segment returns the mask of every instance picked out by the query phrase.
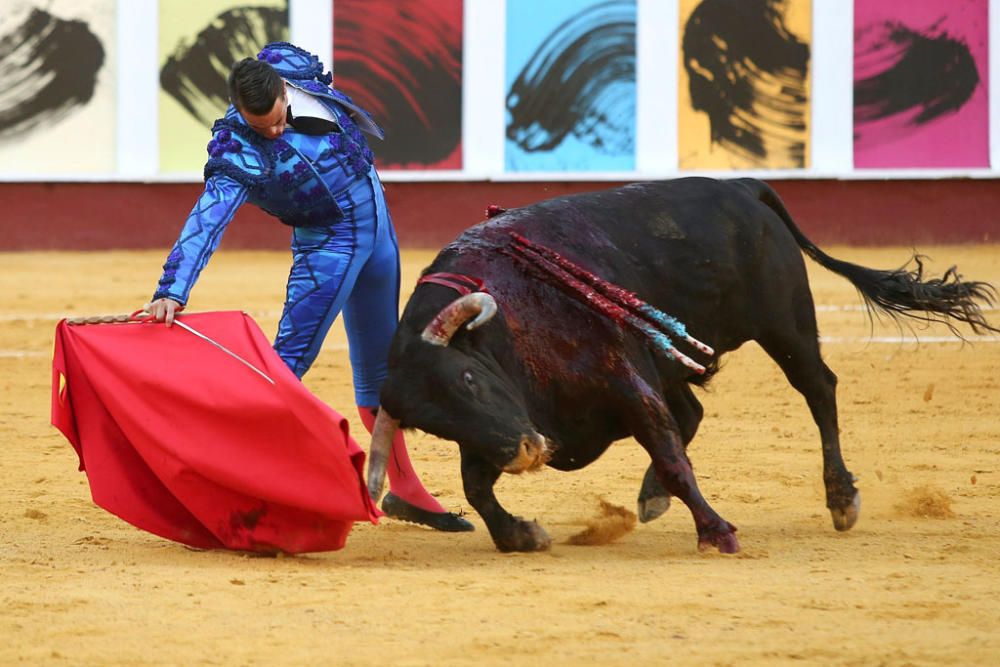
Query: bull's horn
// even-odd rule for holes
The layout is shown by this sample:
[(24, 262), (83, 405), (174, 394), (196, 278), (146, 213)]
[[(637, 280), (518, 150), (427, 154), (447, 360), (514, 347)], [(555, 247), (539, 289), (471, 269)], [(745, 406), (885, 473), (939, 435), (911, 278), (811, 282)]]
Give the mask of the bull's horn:
[(384, 408), (379, 408), (372, 430), (372, 438), (369, 453), (368, 478), (368, 490), (373, 500), (377, 503), (381, 496), (388, 462), (391, 452), (393, 439), (399, 426), (399, 421), (392, 418)]
[(426, 327), (422, 334), (422, 339), (429, 343), (440, 346), (447, 346), (454, 334), (460, 326), (471, 318), (476, 317), (465, 327), (470, 330), (477, 328), (491, 319), (497, 313), (497, 304), (491, 295), (480, 292), (476, 292), (460, 297), (442, 309)]

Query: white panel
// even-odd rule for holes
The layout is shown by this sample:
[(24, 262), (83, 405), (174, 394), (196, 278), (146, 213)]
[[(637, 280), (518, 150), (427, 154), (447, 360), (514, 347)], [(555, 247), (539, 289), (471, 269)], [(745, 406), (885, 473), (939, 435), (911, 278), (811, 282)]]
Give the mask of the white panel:
[(463, 157), (464, 177), (470, 179), (485, 179), (504, 170), (505, 107), (505, 86), (506, 0), (466, 0), (464, 6), (463, 107)]
[(332, 68), (333, 32), (333, 5), (335, 0), (289, 0), (290, 42), (318, 56), (328, 70)]
[(812, 84), (811, 171), (828, 175), (849, 174), (853, 169), (853, 0), (813, 0), (812, 57)]
[(118, 73), (117, 92), (117, 175), (119, 180), (141, 180), (154, 178), (158, 170), (158, 119), (159, 65), (157, 61), (158, 7), (156, 0), (117, 0)]
[(678, 159), (677, 122), (679, 46), (679, 0), (637, 0), (637, 99), (636, 156), (637, 178), (658, 178), (676, 172)]

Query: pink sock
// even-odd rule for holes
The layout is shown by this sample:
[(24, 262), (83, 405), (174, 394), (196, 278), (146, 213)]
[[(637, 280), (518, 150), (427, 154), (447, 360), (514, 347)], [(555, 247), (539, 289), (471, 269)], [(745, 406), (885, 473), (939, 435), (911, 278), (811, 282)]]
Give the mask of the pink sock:
[[(413, 468), (407, 453), (403, 430), (399, 429), (393, 439), (391, 456), (387, 468), (390, 489), (395, 495), (413, 505), (432, 512), (442, 513), (446, 511), (435, 498), (426, 491)], [(370, 435), (375, 421), (374, 408), (358, 406), (358, 412), (363, 424)]]

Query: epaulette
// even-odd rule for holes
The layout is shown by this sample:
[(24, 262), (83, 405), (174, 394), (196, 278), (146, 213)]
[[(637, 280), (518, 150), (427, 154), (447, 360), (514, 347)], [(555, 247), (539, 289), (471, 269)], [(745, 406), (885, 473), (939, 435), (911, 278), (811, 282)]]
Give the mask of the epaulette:
[(258, 53), (257, 58), (270, 64), (282, 78), (294, 81), (307, 81), (316, 80), (327, 85), (332, 84), (333, 77), (331, 72), (324, 72), (324, 66), (318, 57), (292, 44), (285, 42), (273, 42), (268, 44)]
[(216, 174), (223, 174), (248, 187), (261, 184), (270, 179), (275, 161), (273, 146), (239, 120), (237, 112), (231, 106), (225, 117), (216, 121), (212, 129), (213, 137), (206, 148), (209, 156), (204, 169), (205, 180)]

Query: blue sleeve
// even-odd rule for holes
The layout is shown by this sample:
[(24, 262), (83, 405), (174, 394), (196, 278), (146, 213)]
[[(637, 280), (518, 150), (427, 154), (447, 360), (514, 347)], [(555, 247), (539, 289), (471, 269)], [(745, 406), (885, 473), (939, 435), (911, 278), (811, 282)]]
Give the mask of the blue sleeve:
[(163, 267), (163, 272), (153, 299), (168, 298), (186, 305), (192, 287), (218, 245), (224, 231), (240, 206), (246, 201), (248, 193), (246, 187), (228, 176), (216, 175), (206, 179), (204, 191), (188, 217), (184, 226)]

